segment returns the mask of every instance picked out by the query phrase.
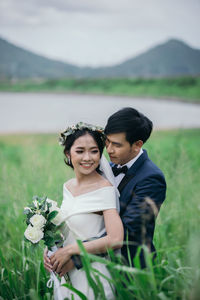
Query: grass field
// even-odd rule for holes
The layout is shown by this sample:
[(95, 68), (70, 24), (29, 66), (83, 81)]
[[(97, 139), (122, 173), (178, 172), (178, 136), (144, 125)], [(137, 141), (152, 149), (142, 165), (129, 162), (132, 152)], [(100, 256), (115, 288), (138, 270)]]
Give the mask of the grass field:
[[(155, 238), (155, 244), (158, 251), (158, 257), (154, 267), (149, 261), (147, 270), (140, 272), (134, 269), (126, 269), (114, 264), (110, 265), (111, 271), (118, 293), (117, 299), (131, 299), (132, 291), (137, 299), (159, 299), (163, 300), (172, 299), (180, 300), (185, 299), (192, 300), (199, 299), (200, 289), (199, 285), (200, 279), (200, 233), (199, 229), (200, 219), (199, 185), (200, 171), (200, 156), (199, 152), (200, 146), (200, 130), (181, 130), (177, 131), (156, 131), (146, 145), (150, 157), (165, 173), (168, 187), (166, 200), (161, 208), (156, 227)], [(29, 245), (23, 242), (23, 233), (26, 227), (23, 214), (23, 207), (30, 203), (33, 195), (45, 195), (62, 203), (62, 185), (69, 178), (73, 176), (73, 172), (64, 165), (62, 151), (57, 142), (57, 135), (6, 135), (0, 137), (0, 162), (1, 166), (0, 201), (0, 226), (1, 230), (0, 241), (0, 262), (1, 266), (0, 295), (0, 300), (7, 299), (52, 299), (52, 290), (46, 287), (48, 276), (45, 271), (42, 262), (42, 246), (32, 254)], [(121, 283), (125, 279), (124, 273), (129, 274), (131, 284), (125, 288)], [(102, 292), (96, 287), (97, 294)], [(103, 299), (102, 293), (99, 299)]]
[(101, 94), (133, 96), (138, 97), (146, 97), (163, 98), (180, 99), (189, 102), (200, 102), (200, 77), (179, 77), (177, 78), (154, 78), (150, 79), (134, 78), (128, 78), (116, 79), (112, 78), (98, 79), (61, 79), (55, 80), (53, 79), (32, 81), (34, 80), (26, 80), (13, 82), (9, 81), (0, 81), (0, 91), (23, 92), (68, 92)]

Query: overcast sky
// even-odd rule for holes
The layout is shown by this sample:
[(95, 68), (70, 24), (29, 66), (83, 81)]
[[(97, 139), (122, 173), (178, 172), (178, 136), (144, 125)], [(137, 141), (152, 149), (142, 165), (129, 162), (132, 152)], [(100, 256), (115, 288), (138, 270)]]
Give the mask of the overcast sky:
[(200, 0), (0, 0), (0, 36), (16, 44), (39, 54), (52, 58), (79, 65), (97, 66), (110, 65), (121, 62), (142, 52), (157, 44), (162, 43), (171, 38), (181, 39), (193, 47), (200, 48)]

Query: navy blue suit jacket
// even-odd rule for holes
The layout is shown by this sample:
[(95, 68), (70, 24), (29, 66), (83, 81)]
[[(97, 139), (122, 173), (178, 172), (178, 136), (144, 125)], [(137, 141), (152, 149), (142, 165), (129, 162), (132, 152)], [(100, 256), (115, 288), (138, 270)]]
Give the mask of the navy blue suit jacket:
[[(129, 169), (119, 185), (123, 186), (120, 196), (120, 216), (122, 220), (124, 228), (124, 241), (126, 242), (128, 234), (129, 250), (132, 262), (139, 245), (145, 244), (149, 247), (150, 251), (155, 251), (153, 243), (153, 238), (155, 226), (155, 219), (160, 207), (164, 200), (166, 195), (166, 184), (164, 176), (162, 172), (148, 157), (146, 150), (143, 153)], [(126, 259), (128, 261), (127, 245), (122, 246), (122, 254)], [(140, 255), (140, 261), (143, 268), (145, 264), (143, 253), (142, 251)], [(128, 183), (127, 179), (130, 176)]]

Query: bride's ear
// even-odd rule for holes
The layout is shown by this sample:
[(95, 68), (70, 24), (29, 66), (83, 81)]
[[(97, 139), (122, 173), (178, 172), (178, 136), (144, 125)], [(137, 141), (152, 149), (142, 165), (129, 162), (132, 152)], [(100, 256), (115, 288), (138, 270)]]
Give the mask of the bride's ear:
[(65, 154), (66, 158), (65, 162), (69, 165), (71, 164), (70, 153), (68, 152), (63, 153)]
[(69, 153), (65, 153), (67, 160), (68, 164), (71, 164), (70, 154)]
[(64, 152), (64, 153), (67, 158), (70, 156), (70, 153), (67, 151)]

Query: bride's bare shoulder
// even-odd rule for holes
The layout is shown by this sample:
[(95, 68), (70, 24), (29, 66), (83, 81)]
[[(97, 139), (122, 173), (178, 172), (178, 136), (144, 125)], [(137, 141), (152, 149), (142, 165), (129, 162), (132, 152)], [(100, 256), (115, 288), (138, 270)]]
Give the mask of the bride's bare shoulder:
[(108, 180), (101, 176), (101, 181), (99, 182), (101, 187), (113, 186)]
[(66, 182), (64, 184), (66, 188), (69, 188), (75, 185), (75, 178), (72, 178), (70, 179)]

